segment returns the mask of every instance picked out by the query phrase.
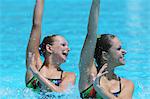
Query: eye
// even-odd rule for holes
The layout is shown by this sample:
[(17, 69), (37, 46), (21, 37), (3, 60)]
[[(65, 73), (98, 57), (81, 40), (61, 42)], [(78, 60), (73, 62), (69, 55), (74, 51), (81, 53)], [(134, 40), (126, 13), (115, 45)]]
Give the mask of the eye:
[(65, 46), (65, 44), (60, 44), (63, 46)]
[(121, 50), (122, 49), (121, 46), (117, 48), (117, 50)]

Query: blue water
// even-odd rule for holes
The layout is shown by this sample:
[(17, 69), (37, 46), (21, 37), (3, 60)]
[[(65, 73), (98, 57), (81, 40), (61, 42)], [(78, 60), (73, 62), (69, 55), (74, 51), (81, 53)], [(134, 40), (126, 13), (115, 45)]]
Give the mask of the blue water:
[[(115, 72), (122, 77), (132, 80), (135, 85), (135, 89), (133, 99), (148, 99), (150, 95), (150, 45), (150, 34), (149, 36), (150, 28), (150, 0), (101, 0), (100, 18), (99, 20), (98, 33), (111, 33), (115, 34), (119, 37), (123, 44), (123, 48), (127, 49), (126, 61), (127, 61), (125, 66), (118, 67)], [(23, 0), (25, 1), (17, 0), (0, 0), (0, 98), (6, 99), (13, 98), (17, 99), (24, 98), (31, 98), (35, 99), (39, 96), (25, 87), (24, 76), (25, 78), (25, 53), (28, 40), (31, 28), (32, 22), (32, 17), (35, 0)], [(67, 71), (71, 71), (76, 73), (77, 78), (75, 88), (67, 93), (61, 98), (68, 99), (79, 99), (78, 82), (79, 78), (78, 63), (81, 50), (86, 34), (87, 30), (87, 26), (89, 11), (92, 0), (45, 0), (45, 7), (43, 19), (42, 34), (42, 38), (46, 35), (57, 33), (62, 35), (69, 41), (69, 45), (71, 49), (70, 53), (68, 57), (68, 61), (62, 65), (62, 68)], [(54, 95), (60, 95), (57, 93), (51, 93)]]

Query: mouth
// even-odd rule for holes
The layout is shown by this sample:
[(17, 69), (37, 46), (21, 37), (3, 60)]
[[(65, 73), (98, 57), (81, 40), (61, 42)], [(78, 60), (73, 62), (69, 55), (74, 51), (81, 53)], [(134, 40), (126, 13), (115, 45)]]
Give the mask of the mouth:
[(124, 56), (119, 57), (122, 59), (124, 59)]
[(66, 57), (68, 56), (68, 52), (64, 51), (63, 53), (62, 51), (62, 55)]
[(125, 62), (125, 58), (126, 57), (122, 56), (120, 58), (123, 63)]

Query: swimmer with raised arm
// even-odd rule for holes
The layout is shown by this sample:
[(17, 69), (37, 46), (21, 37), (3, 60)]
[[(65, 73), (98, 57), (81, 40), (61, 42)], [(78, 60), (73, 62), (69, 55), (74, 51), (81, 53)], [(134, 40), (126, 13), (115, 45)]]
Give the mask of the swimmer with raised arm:
[[(75, 83), (76, 76), (75, 75), (73, 72), (67, 72), (63, 71), (60, 67), (60, 65), (66, 61), (67, 57), (68, 54), (70, 50), (68, 46), (68, 43), (65, 38), (59, 35), (55, 35), (47, 36), (43, 39), (42, 43), (40, 44), (41, 32), (42, 18), (43, 12), (44, 0), (36, 0), (36, 4), (34, 10), (33, 19), (33, 23), (31, 32), (27, 48), (26, 55), (26, 67), (27, 71), (26, 72), (26, 86), (33, 89), (34, 90), (40, 92), (44, 90), (51, 92), (51, 91), (58, 92), (63, 92), (67, 90), (70, 85), (74, 85)], [(44, 57), (44, 62), (40, 59), (40, 55), (41, 53)]]
[(118, 66), (126, 64), (125, 63), (124, 56), (126, 53), (126, 51), (122, 49), (121, 44), (117, 37), (113, 35), (109, 34), (103, 34), (98, 36), (96, 35), (98, 23), (100, 0), (93, 0), (90, 12), (88, 27), (86, 38), (82, 49), (80, 58), (79, 67), (80, 74), (79, 85), (80, 94), (81, 98), (88, 98), (107, 99), (131, 99), (134, 89), (134, 84), (129, 80), (122, 78), (118, 76), (114, 73), (114, 68)]

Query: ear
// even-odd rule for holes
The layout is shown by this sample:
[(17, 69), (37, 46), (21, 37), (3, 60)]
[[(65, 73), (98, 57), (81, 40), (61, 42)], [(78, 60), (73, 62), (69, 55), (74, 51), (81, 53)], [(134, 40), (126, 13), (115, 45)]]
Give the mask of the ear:
[(109, 60), (108, 59), (108, 52), (104, 51), (102, 51), (102, 56), (105, 61)]
[(46, 50), (50, 53), (52, 53), (52, 45), (48, 44), (46, 44)]

